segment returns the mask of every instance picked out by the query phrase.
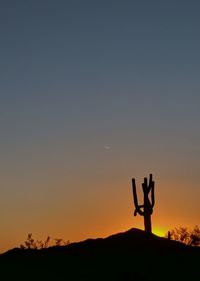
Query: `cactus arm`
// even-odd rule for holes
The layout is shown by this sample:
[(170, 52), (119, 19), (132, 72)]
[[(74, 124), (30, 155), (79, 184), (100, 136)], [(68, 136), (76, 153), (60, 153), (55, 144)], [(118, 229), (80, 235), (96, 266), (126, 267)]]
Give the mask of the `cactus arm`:
[(138, 209), (138, 201), (137, 197), (136, 188), (135, 180), (133, 177), (132, 181), (132, 185), (133, 195), (134, 204), (136, 209)]
[(144, 216), (144, 211), (141, 211), (141, 208), (144, 208), (144, 205), (139, 205), (137, 210), (135, 211), (138, 212), (139, 215)]
[(142, 216), (144, 216), (144, 211), (141, 211), (141, 208), (144, 208), (144, 205), (139, 205), (137, 209), (135, 209), (134, 214), (135, 217), (137, 214), (137, 213)]
[(148, 193), (149, 193), (153, 185), (153, 177), (151, 173), (149, 176), (149, 184), (147, 190), (148, 188)]
[(132, 181), (133, 197), (135, 207), (134, 216), (138, 215), (137, 214), (137, 213), (142, 216), (144, 216), (144, 212), (140, 209), (145, 207), (143, 206), (145, 205), (138, 205), (138, 202), (136, 188), (135, 180), (133, 177)]
[(145, 182), (143, 184), (142, 182), (142, 187), (144, 195), (145, 194), (147, 194), (147, 186)]
[(146, 193), (148, 189), (148, 184), (146, 176), (144, 179), (143, 185), (142, 183), (143, 192)]
[(154, 187), (155, 183), (153, 182), (152, 181), (151, 194), (151, 206), (153, 209), (155, 202), (155, 198), (154, 191)]

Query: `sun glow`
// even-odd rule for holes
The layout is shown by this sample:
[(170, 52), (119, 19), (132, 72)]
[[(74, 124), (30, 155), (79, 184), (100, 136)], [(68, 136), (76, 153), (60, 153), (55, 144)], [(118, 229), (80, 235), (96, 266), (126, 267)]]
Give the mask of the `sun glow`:
[(153, 230), (153, 233), (158, 236), (163, 237), (164, 237), (167, 231), (165, 229), (157, 227), (156, 226)]

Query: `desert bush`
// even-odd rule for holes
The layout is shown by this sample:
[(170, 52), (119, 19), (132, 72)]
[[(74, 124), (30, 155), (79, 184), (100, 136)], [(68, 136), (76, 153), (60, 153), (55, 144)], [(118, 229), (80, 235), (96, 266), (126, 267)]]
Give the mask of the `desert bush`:
[(21, 244), (20, 247), (22, 249), (42, 249), (49, 248), (51, 246), (65, 246), (69, 244), (70, 244), (70, 242), (69, 240), (65, 241), (65, 240), (58, 238), (60, 239), (54, 239), (55, 243), (54, 244), (50, 244), (50, 236), (47, 236), (47, 237), (44, 241), (40, 240), (35, 240), (32, 235), (32, 233), (29, 233), (25, 241), (24, 240), (24, 244)]
[(60, 239), (56, 238), (58, 239), (54, 239), (55, 243), (55, 246), (65, 246), (71, 243), (70, 242), (69, 240), (65, 241), (65, 240), (58, 238)]
[(188, 230), (188, 228), (186, 227), (182, 227), (176, 228), (169, 230), (167, 234), (165, 235), (168, 239), (173, 240), (175, 240), (183, 243), (187, 245), (196, 246), (200, 246), (200, 229), (198, 225), (196, 225), (192, 230)]

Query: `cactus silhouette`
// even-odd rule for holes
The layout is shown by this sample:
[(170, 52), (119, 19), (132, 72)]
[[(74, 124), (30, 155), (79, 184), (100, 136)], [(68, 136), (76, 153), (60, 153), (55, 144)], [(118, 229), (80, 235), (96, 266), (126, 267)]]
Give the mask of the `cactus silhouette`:
[[(138, 212), (138, 214), (144, 217), (144, 224), (145, 232), (150, 233), (152, 233), (151, 216), (153, 212), (153, 208), (155, 203), (154, 192), (154, 188), (155, 184), (153, 180), (152, 174), (150, 174), (149, 179), (149, 183), (147, 179), (148, 178), (144, 178), (144, 181), (142, 185), (143, 193), (144, 197), (144, 201), (143, 205), (138, 205), (138, 201), (137, 196), (135, 179), (134, 178), (132, 179), (133, 199), (135, 207), (134, 216), (136, 216)], [(151, 203), (150, 201), (149, 196), (151, 192)]]

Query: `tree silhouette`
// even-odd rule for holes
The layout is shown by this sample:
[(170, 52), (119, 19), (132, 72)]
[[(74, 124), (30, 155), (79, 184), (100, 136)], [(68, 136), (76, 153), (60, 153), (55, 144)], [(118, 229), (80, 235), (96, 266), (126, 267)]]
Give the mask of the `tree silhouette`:
[[(153, 208), (155, 203), (154, 192), (154, 188), (155, 184), (153, 180), (152, 174), (150, 174), (149, 179), (149, 184), (147, 179), (145, 176), (142, 186), (144, 198), (144, 202), (143, 205), (138, 205), (138, 201), (137, 196), (135, 179), (134, 178), (132, 179), (133, 199), (135, 207), (134, 216), (136, 216), (138, 212), (138, 214), (144, 217), (144, 227), (146, 232), (148, 233), (152, 233), (151, 216), (153, 212)], [(151, 192), (151, 200), (150, 202), (149, 195)]]

